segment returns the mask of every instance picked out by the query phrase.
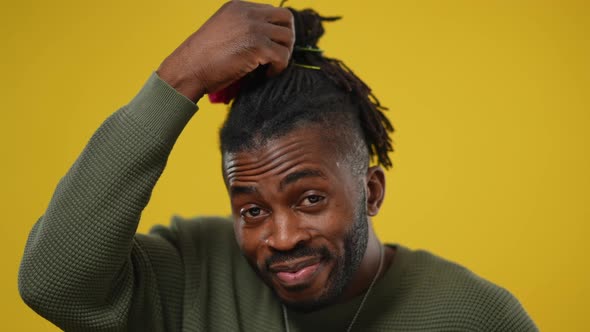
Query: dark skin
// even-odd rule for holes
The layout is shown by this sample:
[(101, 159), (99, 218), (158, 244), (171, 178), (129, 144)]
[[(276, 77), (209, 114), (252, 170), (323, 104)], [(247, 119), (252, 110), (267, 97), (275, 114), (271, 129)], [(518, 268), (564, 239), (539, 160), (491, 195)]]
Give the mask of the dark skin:
[(270, 5), (258, 4), (239, 1), (230, 1), (222, 6), (212, 17), (187, 39), (169, 56), (165, 59), (157, 71), (160, 77), (192, 101), (196, 102), (206, 94), (218, 91), (243, 77), (261, 65), (268, 65), (267, 75), (276, 75), (288, 66), (295, 39), (293, 18), (291, 12), (285, 8), (277, 8)]
[[(330, 288), (328, 277), (337, 263), (333, 260), (319, 261), (318, 255), (310, 255), (268, 266), (264, 263), (276, 252), (289, 252), (299, 246), (314, 248), (326, 247), (334, 257), (343, 256), (345, 234), (351, 227), (357, 212), (365, 214), (368, 219), (368, 244), (360, 265), (341, 295), (328, 301), (334, 303), (345, 301), (364, 292), (368, 288), (378, 269), (381, 243), (376, 236), (369, 217), (377, 215), (383, 201), (385, 190), (385, 179), (383, 170), (379, 167), (370, 167), (364, 175), (357, 175), (335, 154), (332, 144), (327, 144), (321, 127), (310, 126), (298, 129), (268, 143), (262, 149), (224, 154), (224, 171), (232, 206), (236, 238), (244, 254), (283, 301), (288, 303), (309, 302), (322, 296), (325, 290)], [(297, 271), (316, 264), (314, 272), (300, 282), (281, 279), (277, 274), (282, 271)], [(389, 265), (394, 253), (393, 249), (385, 247), (385, 266)], [(365, 198), (362, 211), (357, 211), (359, 199)]]
[[(322, 137), (320, 128), (309, 127), (297, 129), (282, 137), (271, 141), (261, 149), (224, 155), (224, 170), (234, 216), (236, 238), (246, 258), (265, 275), (278, 296), (285, 302), (305, 302), (320, 297), (329, 286), (328, 277), (336, 262), (328, 260), (319, 261), (315, 255), (303, 256), (291, 261), (273, 263), (265, 273), (265, 262), (274, 251), (287, 252), (297, 246), (324, 247), (334, 256), (342, 254), (344, 238), (355, 218), (355, 213), (362, 213), (368, 217), (368, 243), (359, 266), (341, 294), (330, 302), (341, 302), (363, 293), (368, 287), (377, 272), (381, 243), (374, 233), (370, 218), (378, 213), (385, 193), (385, 176), (381, 167), (370, 167), (363, 176), (354, 175)], [(261, 65), (268, 65), (267, 75), (276, 75), (288, 66), (295, 38), (292, 14), (287, 9), (238, 1), (231, 1), (222, 6), (199, 30), (194, 33), (163, 61), (157, 72), (161, 78), (195, 103), (206, 94), (218, 91), (243, 77)], [(385, 272), (394, 255), (394, 249), (385, 246)], [(304, 278), (296, 277), (297, 273), (304, 274)]]

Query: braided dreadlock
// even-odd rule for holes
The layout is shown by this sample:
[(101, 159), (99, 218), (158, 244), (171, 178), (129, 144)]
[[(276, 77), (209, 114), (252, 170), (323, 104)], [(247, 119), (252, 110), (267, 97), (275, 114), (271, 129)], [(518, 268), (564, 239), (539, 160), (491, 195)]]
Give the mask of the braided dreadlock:
[[(348, 150), (355, 160), (373, 158), (385, 168), (391, 167), (392, 163), (388, 155), (393, 149), (389, 134), (393, 132), (393, 126), (383, 112), (386, 108), (381, 105), (368, 86), (363, 82), (340, 60), (323, 56), (316, 44), (325, 31), (321, 22), (337, 20), (341, 17), (323, 17), (311, 9), (299, 11), (289, 8), (294, 17), (296, 35), (295, 48), (290, 66), (278, 76), (268, 79), (264, 77), (262, 68), (252, 75), (241, 90), (231, 107), (228, 117), (220, 132), (221, 150), (225, 152), (233, 152), (257, 148), (269, 140), (283, 135), (304, 124), (316, 123), (338, 135), (345, 146), (341, 150)], [(363, 142), (359, 151), (359, 140)]]

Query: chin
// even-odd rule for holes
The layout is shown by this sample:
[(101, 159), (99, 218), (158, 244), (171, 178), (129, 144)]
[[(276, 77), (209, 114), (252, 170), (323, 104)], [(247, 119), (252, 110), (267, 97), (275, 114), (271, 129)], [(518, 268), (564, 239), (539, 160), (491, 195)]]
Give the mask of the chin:
[(269, 285), (273, 290), (275, 294), (285, 306), (292, 310), (300, 312), (309, 312), (318, 310), (335, 303), (337, 298), (341, 295), (343, 288), (333, 282), (337, 279), (333, 264), (326, 265), (322, 264), (321, 270), (314, 276), (305, 282), (285, 285), (277, 276), (271, 276)]
[(303, 312), (315, 311), (319, 309), (332, 303), (333, 302), (328, 295), (326, 291), (322, 291), (314, 293), (306, 291), (298, 291), (294, 289), (289, 292), (289, 294), (279, 293), (275, 287), (274, 291), (276, 295), (283, 304), (287, 307), (292, 310)]
[(315, 297), (310, 297), (288, 298), (282, 297), (277, 294), (280, 300), (283, 305), (291, 310), (304, 313), (316, 311), (335, 303), (335, 299), (326, 293), (325, 293)]

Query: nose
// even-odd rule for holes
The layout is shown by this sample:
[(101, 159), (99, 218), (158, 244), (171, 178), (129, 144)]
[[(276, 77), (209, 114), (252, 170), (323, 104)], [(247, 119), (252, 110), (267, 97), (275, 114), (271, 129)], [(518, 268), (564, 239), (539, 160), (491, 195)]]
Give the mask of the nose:
[(273, 218), (271, 222), (271, 232), (265, 241), (268, 246), (277, 251), (287, 251), (292, 249), (301, 243), (310, 240), (311, 235), (307, 230), (303, 228), (300, 218), (293, 211), (277, 212), (273, 213)]

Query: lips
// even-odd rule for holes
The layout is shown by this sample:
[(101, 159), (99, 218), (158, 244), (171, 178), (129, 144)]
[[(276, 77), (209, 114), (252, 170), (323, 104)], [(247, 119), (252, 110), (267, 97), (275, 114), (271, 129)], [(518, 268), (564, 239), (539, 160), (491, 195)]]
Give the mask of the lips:
[(301, 285), (308, 283), (317, 275), (320, 270), (321, 261), (320, 257), (308, 257), (306, 258), (298, 259), (271, 265), (269, 269), (276, 277), (280, 283), (287, 287), (291, 287)]

